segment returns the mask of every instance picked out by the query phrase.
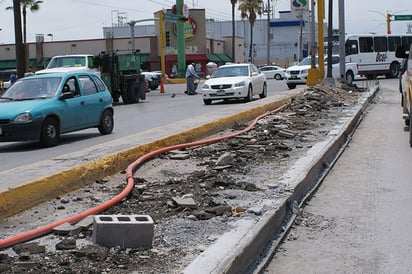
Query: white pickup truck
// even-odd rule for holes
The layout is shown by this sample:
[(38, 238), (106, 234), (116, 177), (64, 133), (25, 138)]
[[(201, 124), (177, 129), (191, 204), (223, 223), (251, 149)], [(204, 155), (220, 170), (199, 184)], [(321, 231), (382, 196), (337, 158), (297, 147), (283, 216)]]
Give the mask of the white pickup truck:
[(54, 56), (50, 61), (45, 69), (37, 71), (36, 74), (40, 74), (57, 72), (74, 71), (72, 70), (81, 71), (92, 71), (100, 76), (100, 72), (94, 63), (94, 56), (89, 54), (78, 54), (74, 55), (64, 55)]
[[(289, 89), (293, 89), (298, 85), (306, 84), (306, 81), (308, 76), (308, 72), (311, 67), (311, 56), (305, 58), (299, 63), (286, 69), (285, 73), (285, 77), (286, 83)], [(352, 84), (354, 78), (358, 73), (358, 65), (355, 63), (346, 63), (346, 84)], [(332, 55), (332, 78), (340, 78), (339, 67), (339, 55)], [(316, 56), (315, 63), (317, 67), (318, 64), (318, 59)], [(325, 63), (325, 76), (326, 76), (327, 63)], [(328, 61), (325, 55), (325, 62)]]

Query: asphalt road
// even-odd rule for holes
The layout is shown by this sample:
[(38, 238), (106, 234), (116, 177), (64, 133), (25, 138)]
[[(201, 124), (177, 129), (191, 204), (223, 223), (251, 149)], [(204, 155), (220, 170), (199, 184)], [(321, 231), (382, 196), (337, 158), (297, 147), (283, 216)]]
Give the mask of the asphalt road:
[(401, 114), (400, 99), (397, 80), (392, 80), (381, 80), (381, 90), (378, 94), (375, 104), (371, 105), (364, 119), (359, 126), (347, 148), (319, 189), (304, 210), (300, 223), (292, 228), (286, 241), (282, 244), (265, 273), (412, 273), (412, 239), (409, 234), (412, 226), (412, 188), (410, 170), (412, 155)]
[[(14, 168), (53, 158), (64, 159), (66, 154), (76, 152), (89, 147), (122, 138), (130, 135), (166, 125), (180, 120), (195, 117), (193, 116), (205, 115), (228, 108), (232, 105), (232, 103), (224, 104), (218, 101), (209, 106), (205, 106), (200, 95), (192, 96), (188, 96), (184, 94), (185, 84), (170, 84), (165, 86), (165, 92), (161, 94), (159, 89), (147, 93), (147, 99), (137, 104), (126, 105), (120, 104), (115, 106), (115, 126), (113, 134), (102, 136), (97, 129), (89, 129), (67, 134), (61, 136), (61, 142), (59, 146), (48, 148), (43, 148), (38, 145), (38, 142), (24, 142), (0, 143), (0, 172)], [(272, 96), (288, 90), (284, 81), (277, 81), (272, 79), (268, 81), (268, 96)], [(258, 96), (254, 97), (257, 101)]]

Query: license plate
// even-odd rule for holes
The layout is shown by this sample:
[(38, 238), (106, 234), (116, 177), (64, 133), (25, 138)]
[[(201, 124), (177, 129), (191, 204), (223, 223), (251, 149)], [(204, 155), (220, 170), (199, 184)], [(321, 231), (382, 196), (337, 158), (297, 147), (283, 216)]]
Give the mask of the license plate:
[(292, 76), (289, 78), (293, 79), (297, 79), (297, 76)]
[(217, 93), (217, 95), (225, 95), (225, 91), (223, 90), (218, 90)]

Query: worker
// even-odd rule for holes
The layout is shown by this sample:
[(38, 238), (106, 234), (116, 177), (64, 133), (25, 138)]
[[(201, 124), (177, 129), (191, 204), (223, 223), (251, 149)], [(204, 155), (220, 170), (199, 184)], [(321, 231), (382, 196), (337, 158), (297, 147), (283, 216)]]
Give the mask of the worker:
[(195, 63), (192, 63), (187, 66), (186, 74), (187, 86), (187, 94), (189, 95), (193, 95), (197, 94), (194, 82), (195, 78), (199, 79), (200, 77), (196, 74), (194, 66), (195, 66)]

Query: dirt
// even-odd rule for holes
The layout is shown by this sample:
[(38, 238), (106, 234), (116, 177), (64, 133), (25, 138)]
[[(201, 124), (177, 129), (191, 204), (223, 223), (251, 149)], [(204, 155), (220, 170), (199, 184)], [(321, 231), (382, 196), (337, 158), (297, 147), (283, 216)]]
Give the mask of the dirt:
[[(58, 231), (33, 240), (0, 250), (0, 273), (178, 273), (225, 232), (231, 230), (240, 218), (250, 218), (258, 220), (265, 211), (265, 200), (279, 199), (287, 194), (286, 187), (277, 182), (283, 173), (306, 151), (316, 143), (322, 140), (335, 125), (338, 118), (344, 116), (347, 109), (356, 106), (359, 96), (365, 90), (354, 87), (342, 86), (338, 88), (317, 86), (292, 100), (287, 108), (280, 112), (263, 118), (252, 130), (235, 138), (210, 145), (166, 153), (144, 164), (135, 174), (135, 187), (125, 200), (100, 214), (105, 215), (127, 215), (131, 214), (148, 215), (154, 220), (154, 235), (151, 248), (109, 248), (93, 244), (92, 220), (83, 229), (65, 233)], [(2, 239), (64, 218), (98, 205), (119, 193), (125, 186), (125, 175), (121, 173), (39, 206), (28, 211), (0, 222)], [(248, 126), (240, 124), (222, 134), (233, 133)]]

